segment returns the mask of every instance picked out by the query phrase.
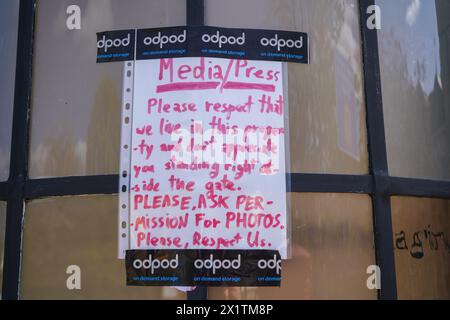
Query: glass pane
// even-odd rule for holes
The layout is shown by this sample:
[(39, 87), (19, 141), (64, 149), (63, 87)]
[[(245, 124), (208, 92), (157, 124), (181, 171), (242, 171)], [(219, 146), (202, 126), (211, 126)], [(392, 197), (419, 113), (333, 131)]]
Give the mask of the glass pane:
[[(118, 201), (117, 196), (87, 196), (85, 197), (66, 197), (32, 201), (27, 204), (25, 216), (22, 264), (21, 273), (21, 298), (26, 299), (186, 299), (186, 294), (168, 287), (126, 287), (125, 261), (117, 259), (117, 205)], [(65, 284), (69, 276), (66, 271), (71, 264), (80, 267), (81, 273), (81, 290), (69, 290)]]
[(392, 202), (392, 215), (395, 238), (395, 254), (398, 294), (399, 299), (450, 299), (450, 200), (393, 197)]
[(0, 129), (0, 181), (7, 181), (9, 174), (10, 154), (12, 127), (12, 122), (14, 98), (16, 57), (17, 47), (18, 17), (19, 5), (19, 1), (15, 0), (2, 0), (0, 3), (0, 68)]
[[(116, 174), (119, 170), (120, 118), (120, 109), (122, 77), (122, 63), (96, 64), (96, 32), (110, 30), (134, 28), (185, 25), (185, 0), (128, 0), (97, 0), (93, 1), (81, 0), (38, 0), (35, 36), (30, 157), (30, 176), (34, 178), (94, 174)], [(81, 12), (81, 30), (69, 30), (66, 26), (66, 10), (69, 5), (79, 5)]]
[(293, 63), (288, 65), (289, 90), (289, 99), (291, 171), (295, 172), (364, 174), (368, 172), (368, 163), (363, 86), (361, 45), (359, 23), (358, 0), (300, 0), (296, 1), (286, 0), (206, 0), (206, 24), (228, 27), (239, 27), (273, 29), (308, 32), (310, 39), (310, 47), (311, 65), (302, 65)]
[(4, 246), (5, 227), (6, 219), (6, 212), (7, 208), (6, 206), (6, 202), (4, 202), (0, 201), (0, 300), (2, 295), (2, 290), (3, 270), (3, 266)]
[(366, 283), (368, 276), (366, 272), (368, 266), (375, 264), (375, 259), (373, 243), (372, 214), (371, 198), (365, 195), (325, 194), (304, 194), (291, 194), (292, 218), (292, 259), (284, 261), (282, 267), (282, 288), (209, 288), (209, 299), (362, 299), (377, 299), (377, 291), (367, 289)]
[(384, 0), (377, 0), (382, 12), (382, 28), (379, 33), (380, 60), (387, 148), (390, 174), (397, 176), (446, 180), (450, 179), (450, 4), (449, 0), (435, 0), (423, 1), (401, 0), (396, 1)]

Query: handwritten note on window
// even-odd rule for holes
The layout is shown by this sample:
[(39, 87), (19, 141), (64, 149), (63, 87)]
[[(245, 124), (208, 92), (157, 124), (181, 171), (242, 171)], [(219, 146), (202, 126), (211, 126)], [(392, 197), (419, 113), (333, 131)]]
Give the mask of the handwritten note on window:
[(130, 217), (129, 221), (130, 249), (270, 249), (279, 250), (282, 257), (286, 258), (286, 210), (284, 105), (282, 67), (282, 62), (249, 61), (211, 58), (168, 59), (135, 61), (132, 124), (132, 138), (130, 174)]

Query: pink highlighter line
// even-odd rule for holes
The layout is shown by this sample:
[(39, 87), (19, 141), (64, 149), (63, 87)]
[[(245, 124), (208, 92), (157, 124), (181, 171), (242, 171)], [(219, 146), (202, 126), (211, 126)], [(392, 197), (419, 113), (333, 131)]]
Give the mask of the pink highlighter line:
[(157, 86), (156, 92), (158, 93), (174, 91), (196, 90), (201, 90), (216, 89), (220, 82), (185, 82), (183, 83), (173, 83), (162, 85)]
[(268, 92), (275, 92), (275, 86), (273, 85), (265, 84), (251, 83), (237, 82), (229, 81), (223, 86), (224, 89), (228, 89), (249, 90), (260, 90)]

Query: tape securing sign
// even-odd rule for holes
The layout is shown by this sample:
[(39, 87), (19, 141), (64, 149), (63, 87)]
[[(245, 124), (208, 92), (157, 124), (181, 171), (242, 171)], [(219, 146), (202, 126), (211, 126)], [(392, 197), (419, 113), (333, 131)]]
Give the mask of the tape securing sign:
[(132, 286), (191, 286), (196, 285), (209, 286), (281, 286), (281, 258), (279, 252), (275, 250), (128, 250), (126, 256), (127, 285)]
[(104, 62), (125, 61), (134, 60), (135, 54), (135, 30), (120, 30), (118, 31), (109, 31), (97, 33), (97, 62)]
[(182, 26), (178, 27), (112, 31), (97, 33), (97, 63), (116, 61), (138, 60), (186, 57), (210, 57), (238, 59), (309, 63), (309, 41), (307, 33), (273, 30), (224, 28), (205, 26)]

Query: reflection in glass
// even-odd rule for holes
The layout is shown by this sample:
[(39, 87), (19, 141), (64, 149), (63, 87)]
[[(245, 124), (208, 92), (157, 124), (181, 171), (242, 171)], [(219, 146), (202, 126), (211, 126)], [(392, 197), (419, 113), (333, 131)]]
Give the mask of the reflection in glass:
[(291, 194), (292, 216), (292, 259), (283, 261), (282, 269), (282, 288), (257, 288), (249, 287), (237, 288), (209, 288), (208, 298), (213, 299), (228, 299), (232, 300), (249, 299), (377, 299), (376, 290), (369, 290), (366, 285), (367, 275), (366, 270), (369, 265), (375, 264), (373, 241), (371, 199), (365, 195), (323, 194)]
[[(32, 201), (27, 204), (25, 215), (22, 264), (21, 269), (21, 298), (26, 299), (186, 299), (186, 294), (169, 287), (127, 287), (125, 282), (126, 276), (124, 260), (117, 260), (117, 210), (118, 196), (88, 196), (84, 197), (73, 197), (53, 198)], [(66, 268), (72, 265), (80, 266), (81, 272), (81, 290), (69, 290), (66, 286), (67, 275)]]
[(0, 102), (0, 181), (7, 181), (9, 174), (10, 154), (14, 98), (16, 58), (17, 45), (19, 0), (2, 0), (0, 3), (0, 53)]
[(450, 299), (450, 200), (392, 197), (392, 216), (394, 232), (395, 255), (398, 295), (399, 299)]
[(390, 1), (386, 0), (377, 0), (382, 12), (382, 28), (379, 32), (380, 60), (387, 147), (390, 174), (397, 176), (446, 180), (450, 179), (450, 14), (450, 2), (446, 0), (415, 1), (409, 0)]
[[(122, 29), (179, 25), (185, 25), (185, 0), (134, 0), (130, 1), (114, 0), (95, 1), (81, 0), (41, 0), (38, 1), (35, 37), (30, 156), (30, 174), (31, 178), (96, 174), (116, 174), (119, 169), (120, 122), (122, 74), (122, 62), (96, 64), (96, 32)], [(73, 3), (80, 6), (82, 19), (80, 30), (68, 30), (66, 26), (66, 8)]]
[(341, 173), (362, 174), (368, 172), (367, 148), (363, 88), (361, 43), (359, 25), (358, 0), (338, 0), (334, 1), (320, 0), (301, 0), (297, 1), (285, 0), (206, 0), (206, 24), (221, 26), (287, 30), (308, 32), (310, 39), (310, 65), (288, 64), (289, 91), (289, 100), (291, 172)]
[(1, 300), (2, 292), (3, 271), (3, 267), (4, 247), (5, 225), (6, 221), (6, 211), (7, 207), (6, 206), (6, 202), (4, 202), (0, 201), (0, 298)]

